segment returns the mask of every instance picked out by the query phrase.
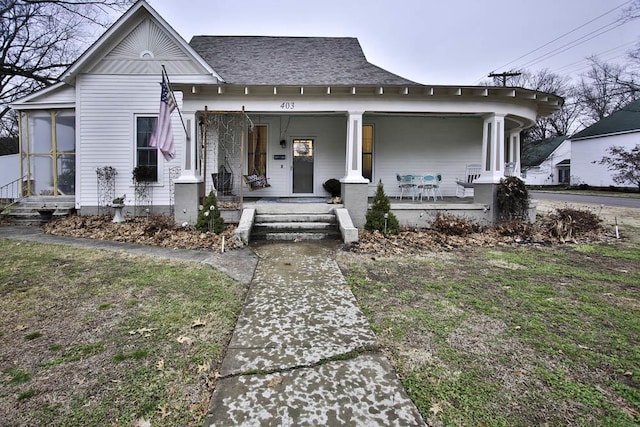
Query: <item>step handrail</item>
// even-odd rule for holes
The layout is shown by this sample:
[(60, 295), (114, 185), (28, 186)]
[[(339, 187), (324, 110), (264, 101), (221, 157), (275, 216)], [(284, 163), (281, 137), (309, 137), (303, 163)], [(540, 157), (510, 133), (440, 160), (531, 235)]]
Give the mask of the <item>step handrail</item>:
[(23, 175), (23, 176), (12, 181), (4, 185), (0, 186), (0, 201), (9, 201), (8, 205), (12, 204), (21, 197), (20, 185), (28, 175)]

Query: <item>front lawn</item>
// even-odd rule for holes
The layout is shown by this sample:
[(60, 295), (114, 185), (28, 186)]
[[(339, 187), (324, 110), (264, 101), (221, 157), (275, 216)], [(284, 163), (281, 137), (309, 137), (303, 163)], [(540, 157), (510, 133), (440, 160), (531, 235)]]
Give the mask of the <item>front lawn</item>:
[(636, 426), (640, 420), (640, 248), (629, 243), (613, 245), (596, 244), (571, 246), (469, 248), (450, 252), (440, 251), (425, 253), (423, 258), (410, 257), (376, 258), (346, 254), (340, 262), (361, 307), (368, 317), (383, 349), (394, 364), (403, 383), (429, 425), (507, 426), (556, 425), (599, 425)]
[(93, 426), (156, 425), (171, 426), (202, 425), (218, 367), (240, 309), (244, 289), (242, 285), (208, 267), (116, 253), (28, 243), (0, 239), (0, 403), (1, 425)]

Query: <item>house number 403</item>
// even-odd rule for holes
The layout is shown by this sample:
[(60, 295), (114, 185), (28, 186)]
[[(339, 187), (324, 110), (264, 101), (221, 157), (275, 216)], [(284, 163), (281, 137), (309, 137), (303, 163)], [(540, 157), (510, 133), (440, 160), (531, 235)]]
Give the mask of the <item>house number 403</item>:
[(280, 106), (281, 109), (286, 110), (293, 110), (295, 107), (295, 103), (292, 101), (285, 101), (287, 102), (283, 102)]

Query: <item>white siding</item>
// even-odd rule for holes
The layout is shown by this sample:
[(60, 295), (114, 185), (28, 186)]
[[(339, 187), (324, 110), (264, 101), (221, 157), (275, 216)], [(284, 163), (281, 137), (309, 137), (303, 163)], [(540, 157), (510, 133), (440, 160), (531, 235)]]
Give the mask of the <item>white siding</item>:
[[(345, 164), (344, 159), (345, 151), (346, 115), (318, 116), (265, 116), (251, 115), (252, 121), (256, 124), (266, 124), (268, 128), (267, 173), (271, 187), (250, 192), (245, 190), (245, 195), (260, 197), (284, 197), (292, 195), (292, 138), (313, 138), (315, 142), (314, 169), (314, 194), (320, 196), (328, 196), (327, 192), (323, 189), (322, 184), (330, 178), (342, 178), (345, 174)], [(275, 160), (274, 155), (285, 155), (285, 160)], [(207, 190), (211, 184), (211, 178), (209, 172), (207, 178)], [(280, 144), (281, 139), (286, 140), (286, 148), (282, 148)], [(243, 167), (246, 174), (247, 165), (245, 157), (243, 161)], [(208, 169), (216, 170), (215, 165), (211, 164)], [(248, 151), (245, 146), (245, 156)]]
[[(382, 179), (387, 194), (393, 196), (399, 194), (395, 173), (418, 174), (427, 172), (438, 173), (443, 175), (442, 191), (445, 196), (454, 196), (456, 190), (455, 179), (463, 177), (467, 163), (480, 163), (482, 142), (482, 118), (451, 118), (395, 117), (364, 114), (363, 123), (374, 125), (374, 160), (373, 181), (369, 186), (369, 194), (373, 196), (378, 180)], [(321, 185), (330, 178), (340, 179), (345, 176), (346, 130), (346, 114), (331, 115), (287, 116), (251, 115), (254, 124), (268, 124), (267, 174), (271, 187), (250, 192), (246, 190), (245, 195), (260, 197), (283, 197), (292, 195), (292, 138), (313, 138), (315, 142), (314, 194), (318, 196), (329, 196)], [(211, 187), (210, 172), (216, 171), (217, 167), (212, 160), (207, 167), (207, 192)], [(285, 160), (274, 160), (275, 154), (285, 154)], [(284, 150), (280, 145), (281, 139), (288, 141)], [(246, 172), (246, 159), (244, 159), (244, 169)]]
[(14, 154), (12, 155), (8, 155), (0, 156), (0, 186), (7, 184), (12, 181), (20, 178), (20, 158), (19, 154)]
[[(633, 132), (624, 134), (591, 138), (583, 140), (571, 141), (571, 184), (574, 185), (586, 184), (592, 186), (602, 187), (613, 186), (623, 186), (613, 181), (612, 176), (615, 172), (609, 171), (606, 166), (598, 163), (604, 156), (608, 155), (607, 151), (610, 146), (624, 146), (628, 151), (640, 143), (640, 132)], [(623, 185), (631, 187), (634, 185), (627, 183)]]
[[(127, 194), (126, 203), (131, 206), (134, 202), (134, 189), (131, 177), (132, 170), (135, 165), (135, 115), (158, 115), (161, 77), (157, 74), (141, 76), (117, 76), (83, 75), (77, 79), (77, 111), (83, 112), (76, 117), (77, 147), (77, 159), (76, 172), (79, 176), (76, 194), (76, 207), (97, 206), (97, 192), (96, 171), (98, 167), (111, 166), (117, 169), (116, 188), (116, 195)], [(176, 149), (176, 158), (167, 163), (159, 154), (159, 183), (153, 187), (153, 205), (169, 205), (169, 167), (182, 165), (181, 155), (185, 142), (185, 134), (177, 112), (172, 113), (172, 127)], [(181, 104), (181, 93), (175, 93), (180, 106)]]
[(369, 194), (373, 196), (378, 181), (382, 180), (387, 195), (394, 196), (399, 195), (396, 173), (404, 174), (441, 173), (443, 179), (441, 189), (444, 196), (454, 196), (456, 189), (455, 178), (463, 178), (467, 163), (481, 163), (482, 129), (483, 122), (481, 118), (462, 118), (404, 117), (365, 116), (364, 124), (374, 124), (374, 162), (373, 181), (370, 185)]

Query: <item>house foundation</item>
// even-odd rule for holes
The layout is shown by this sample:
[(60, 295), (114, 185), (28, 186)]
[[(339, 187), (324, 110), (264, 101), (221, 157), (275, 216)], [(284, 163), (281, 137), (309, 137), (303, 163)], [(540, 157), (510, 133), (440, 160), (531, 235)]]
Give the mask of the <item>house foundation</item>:
[(366, 222), (366, 215), (368, 207), (368, 197), (367, 193), (368, 189), (368, 182), (354, 183), (341, 182), (341, 195), (344, 207), (348, 212), (353, 224), (357, 228), (363, 228)]
[(182, 224), (186, 223), (190, 225), (195, 225), (198, 217), (199, 208), (204, 189), (204, 182), (191, 182), (187, 183), (175, 182), (175, 207), (174, 214), (176, 224)]

